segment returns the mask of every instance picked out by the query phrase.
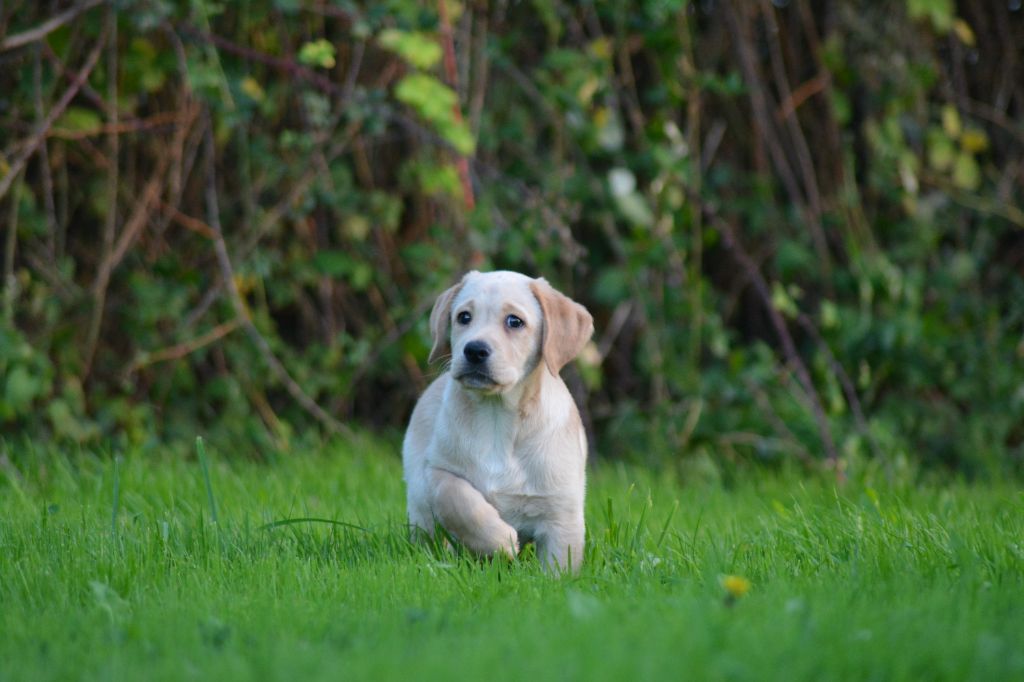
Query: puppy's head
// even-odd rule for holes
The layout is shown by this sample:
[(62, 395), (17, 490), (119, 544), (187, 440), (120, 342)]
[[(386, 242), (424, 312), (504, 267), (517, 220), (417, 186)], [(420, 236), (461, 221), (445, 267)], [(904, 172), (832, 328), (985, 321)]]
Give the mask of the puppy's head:
[(453, 378), (466, 388), (489, 393), (501, 393), (517, 385), (543, 361), (553, 376), (580, 352), (593, 332), (592, 318), (585, 308), (555, 290), (544, 279), (533, 279), (517, 273), (505, 271), (483, 273), (469, 272), (457, 285), (445, 291), (438, 299), (431, 314), (431, 330), (435, 339), (429, 360), (433, 361), (451, 352), (452, 358), (451, 369)]

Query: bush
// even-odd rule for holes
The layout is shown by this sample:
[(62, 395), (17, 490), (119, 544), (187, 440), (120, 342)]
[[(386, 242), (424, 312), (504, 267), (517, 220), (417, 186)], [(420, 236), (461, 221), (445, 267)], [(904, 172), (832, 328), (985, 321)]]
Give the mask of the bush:
[(42, 22), (62, 15), (55, 3), (14, 4), (1, 9), (4, 69), (0, 72), (4, 230), (4, 314), (0, 334), (0, 423), (6, 433), (70, 441), (187, 442), (198, 429), (257, 453), (293, 446), (318, 429), (399, 427), (430, 378), (426, 316), (435, 295), (467, 268), (510, 268), (545, 276), (589, 307), (598, 321), (594, 352), (567, 372), (601, 455), (687, 468), (691, 459), (726, 468), (750, 462), (913, 469), (943, 467), (978, 476), (1020, 472), (1024, 449), (1024, 245), (1021, 61), (1024, 29), (1021, 11), (972, 3), (742, 3), (446, 3), (372, 3), (251, 0), (243, 6), (198, 1), (118, 0), (115, 13), (92, 6), (41, 36)]

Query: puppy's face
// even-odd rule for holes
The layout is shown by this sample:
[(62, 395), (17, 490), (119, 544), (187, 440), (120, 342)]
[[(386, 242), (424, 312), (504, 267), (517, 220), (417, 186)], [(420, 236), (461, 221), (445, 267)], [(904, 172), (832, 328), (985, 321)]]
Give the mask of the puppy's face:
[(504, 271), (481, 273), (475, 271), (466, 275), (461, 282), (443, 293), (435, 304), (430, 321), (435, 343), (430, 356), (432, 361), (451, 351), (451, 376), (465, 388), (488, 393), (501, 393), (517, 385), (543, 361), (553, 375), (578, 354), (593, 332), (592, 318), (583, 307), (556, 291), (544, 279), (533, 279), (518, 273)]
[(464, 278), (461, 288), (452, 300), (450, 319), (452, 359), (451, 369), (453, 378), (467, 388), (490, 393), (502, 392), (516, 385), (537, 366), (539, 361), (543, 316), (540, 305), (530, 288), (531, 279), (518, 273), (504, 272), (481, 273), (473, 272)]

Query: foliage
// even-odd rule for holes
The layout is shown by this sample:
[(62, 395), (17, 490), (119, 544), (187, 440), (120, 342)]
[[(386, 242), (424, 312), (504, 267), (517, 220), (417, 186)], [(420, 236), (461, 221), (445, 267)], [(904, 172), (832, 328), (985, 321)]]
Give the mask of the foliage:
[[(1024, 454), (1024, 134), (1023, 13), (1012, 5), (920, 0), (880, 2), (570, 2), (468, 3), (437, 3), (117, 0), (115, 14), (94, 6), (36, 40), (6, 48), (59, 13), (58, 3), (6, 3), (0, 11), (0, 160), (4, 306), (0, 332), (0, 429), (76, 443), (187, 443), (198, 429), (234, 441), (245, 454), (302, 446), (324, 420), (296, 399), (296, 387), (341, 422), (398, 428), (429, 379), (426, 315), (436, 294), (467, 268), (513, 268), (544, 275), (592, 309), (598, 322), (595, 345), (566, 376), (582, 404), (599, 455), (723, 474), (745, 461), (899, 471), (938, 466), (990, 477), (1021, 471)], [(63, 111), (58, 106), (97, 45), (103, 53)], [(221, 229), (230, 272), (216, 252)]]
[[(435, 679), (460, 675), (493, 679), (620, 679), (624, 678), (982, 680), (1019, 678), (1024, 672), (1024, 562), (1019, 543), (1024, 529), (1021, 496), (1004, 485), (894, 488), (858, 479), (838, 495), (830, 481), (803, 476), (801, 483), (760, 472), (723, 486), (679, 484), (674, 477), (605, 464), (590, 476), (588, 558), (578, 578), (544, 576), (536, 559), (486, 563), (410, 545), (401, 520), (404, 506), (399, 467), (387, 444), (362, 440), (302, 457), (282, 455), (271, 469), (211, 446), (210, 480), (220, 521), (212, 522), (203, 468), (193, 460), (128, 451), (121, 457), (68, 456), (45, 448), (14, 449), (21, 466), (0, 473), (0, 628), (5, 680), (218, 677), (237, 679)], [(269, 525), (301, 517), (326, 521)]]

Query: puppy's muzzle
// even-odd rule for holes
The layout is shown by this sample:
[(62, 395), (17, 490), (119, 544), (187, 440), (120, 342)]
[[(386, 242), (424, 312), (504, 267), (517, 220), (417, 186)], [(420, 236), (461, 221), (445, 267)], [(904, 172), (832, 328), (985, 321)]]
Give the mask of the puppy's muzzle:
[(468, 342), (463, 349), (464, 362), (462, 366), (462, 370), (455, 378), (465, 386), (469, 388), (486, 389), (493, 388), (497, 383), (491, 375), (487, 367), (488, 359), (492, 353), (491, 347), (485, 342), (477, 340)]
[(470, 365), (477, 366), (484, 365), (491, 354), (491, 349), (489, 345), (482, 341), (470, 341), (464, 348), (463, 354)]

